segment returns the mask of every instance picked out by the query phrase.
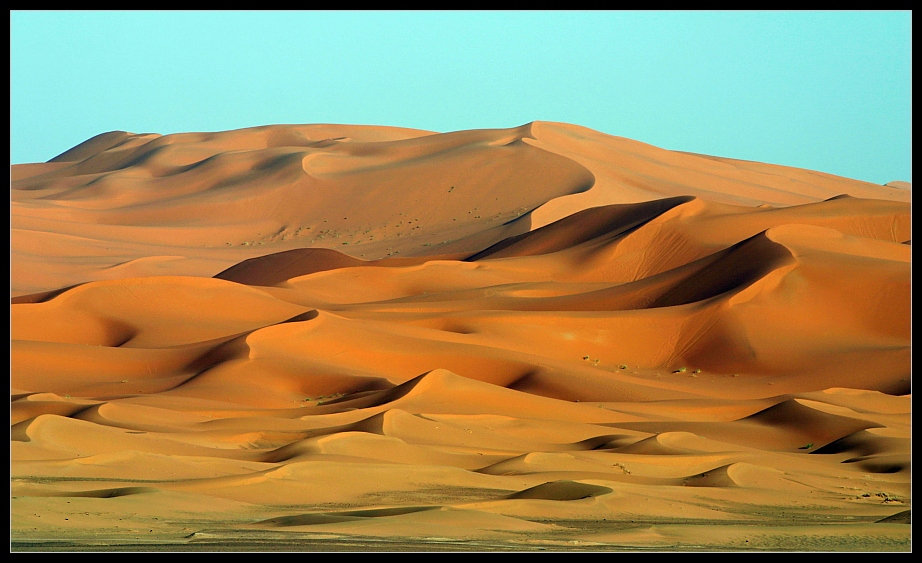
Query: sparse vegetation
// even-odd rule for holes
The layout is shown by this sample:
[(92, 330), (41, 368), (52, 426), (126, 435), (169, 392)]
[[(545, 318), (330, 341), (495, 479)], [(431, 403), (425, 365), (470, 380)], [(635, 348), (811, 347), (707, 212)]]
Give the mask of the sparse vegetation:
[(342, 397), (346, 395), (346, 393), (336, 392), (338, 393), (333, 393), (329, 395), (323, 395), (315, 397), (305, 397), (302, 402), (316, 402), (320, 403), (327, 399), (333, 399)]

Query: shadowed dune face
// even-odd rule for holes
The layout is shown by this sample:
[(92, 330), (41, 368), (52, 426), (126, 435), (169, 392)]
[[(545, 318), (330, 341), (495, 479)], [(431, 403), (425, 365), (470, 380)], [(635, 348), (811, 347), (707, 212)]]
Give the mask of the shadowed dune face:
[(768, 548), (853, 548), (829, 523), (848, 524), (854, 541), (882, 549), (908, 545), (911, 501), (911, 189), (896, 181), (882, 187), (804, 170), (668, 151), (566, 124), (535, 123), (516, 128), (436, 133), (396, 128), (330, 125), (272, 126), (225, 132), (165, 135), (106, 132), (45, 163), (11, 167), (11, 535), (15, 541), (49, 537), (147, 539), (172, 545), (273, 534), (415, 541), (493, 541), (515, 546), (685, 546), (748, 547), (733, 525), (756, 527)]

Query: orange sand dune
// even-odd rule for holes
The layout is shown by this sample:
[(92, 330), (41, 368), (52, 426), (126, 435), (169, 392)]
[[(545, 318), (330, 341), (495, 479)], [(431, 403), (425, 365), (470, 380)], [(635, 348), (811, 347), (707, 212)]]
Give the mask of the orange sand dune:
[(666, 150), (568, 124), (537, 122), (515, 128), (437, 133), (399, 128), (337, 125), (278, 125), (215, 133), (101, 134), (47, 162), (11, 166), (11, 545), (15, 550), (149, 545), (152, 549), (430, 550), (667, 549), (910, 550), (911, 493), (911, 186), (902, 181), (880, 186), (806, 170)]

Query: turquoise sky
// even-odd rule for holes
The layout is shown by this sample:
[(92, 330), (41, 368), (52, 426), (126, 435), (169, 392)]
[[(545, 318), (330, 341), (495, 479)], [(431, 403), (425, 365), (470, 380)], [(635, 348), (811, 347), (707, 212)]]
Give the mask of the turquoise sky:
[(11, 163), (45, 161), (96, 134), (112, 130), (163, 133), (222, 130), (276, 123), (348, 123), (402, 126), (438, 131), (515, 126), (535, 120), (568, 122), (671, 149), (802, 167), (877, 183), (911, 179), (912, 12), (81, 12), (11, 11), (10, 114)]

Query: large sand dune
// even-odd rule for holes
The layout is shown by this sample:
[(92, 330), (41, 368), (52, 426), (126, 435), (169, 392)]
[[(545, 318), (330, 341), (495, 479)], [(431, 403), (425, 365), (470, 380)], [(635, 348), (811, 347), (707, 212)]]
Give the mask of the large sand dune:
[(11, 535), (14, 549), (310, 549), (319, 550), (684, 549), (909, 550), (911, 542), (911, 186), (901, 181), (882, 186), (795, 168), (670, 151), (568, 124), (537, 122), (516, 128), (437, 133), (399, 128), (334, 125), (280, 125), (216, 133), (99, 135), (48, 162), (11, 166)]

